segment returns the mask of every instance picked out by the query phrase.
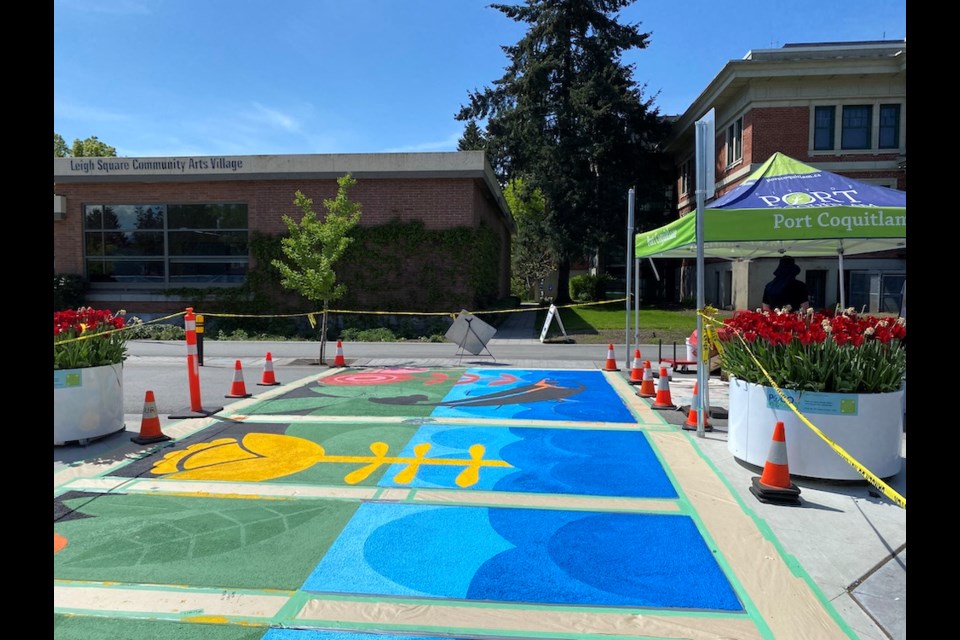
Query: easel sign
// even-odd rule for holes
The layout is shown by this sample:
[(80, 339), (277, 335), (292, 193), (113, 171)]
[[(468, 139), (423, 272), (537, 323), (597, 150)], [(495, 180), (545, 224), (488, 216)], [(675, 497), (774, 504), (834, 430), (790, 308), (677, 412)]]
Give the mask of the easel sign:
[(479, 319), (465, 310), (462, 310), (446, 333), (445, 338), (459, 345), (458, 356), (462, 358), (463, 352), (467, 351), (475, 355), (480, 355), (485, 350), (490, 357), (494, 357), (486, 345), (496, 333), (497, 329)]
[(553, 319), (556, 318), (560, 330), (565, 338), (567, 337), (561, 318), (555, 305), (551, 304), (548, 311), (539, 339), (542, 344), (545, 341), (549, 328)]

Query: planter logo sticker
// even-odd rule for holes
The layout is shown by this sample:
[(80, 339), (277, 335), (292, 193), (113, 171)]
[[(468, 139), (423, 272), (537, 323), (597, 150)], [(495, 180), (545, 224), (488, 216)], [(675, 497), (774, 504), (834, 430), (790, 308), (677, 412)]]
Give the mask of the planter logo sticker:
[(67, 388), (82, 387), (82, 372), (79, 370), (54, 370), (54, 389), (63, 388)]
[[(808, 414), (854, 416), (858, 415), (858, 401), (856, 396), (852, 397), (848, 394), (836, 393), (804, 392), (792, 392), (798, 395), (783, 391), (784, 395), (790, 403), (794, 405), (801, 413)], [(776, 410), (789, 410), (788, 406), (775, 390), (769, 389), (766, 396), (768, 408)]]

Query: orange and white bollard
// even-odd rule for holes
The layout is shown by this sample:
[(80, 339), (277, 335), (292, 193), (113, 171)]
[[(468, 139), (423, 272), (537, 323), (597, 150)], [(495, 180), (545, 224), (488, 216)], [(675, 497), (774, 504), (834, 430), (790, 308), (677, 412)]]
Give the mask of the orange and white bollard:
[(221, 411), (224, 407), (219, 407), (215, 409), (204, 409), (202, 405), (200, 385), (198, 352), (197, 348), (196, 317), (192, 307), (187, 307), (184, 319), (185, 336), (187, 351), (188, 384), (190, 399), (190, 406), (182, 411), (168, 416), (173, 419), (205, 417)]

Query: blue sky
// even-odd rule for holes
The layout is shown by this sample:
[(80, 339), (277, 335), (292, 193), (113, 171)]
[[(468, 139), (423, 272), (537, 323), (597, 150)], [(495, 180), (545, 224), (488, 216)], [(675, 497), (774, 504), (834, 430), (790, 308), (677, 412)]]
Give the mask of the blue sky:
[[(500, 46), (515, 44), (526, 30), (489, 5), (489, 0), (54, 0), (54, 128), (70, 145), (74, 139), (96, 136), (125, 156), (161, 156), (454, 151), (465, 124), (453, 118), (471, 91), (490, 86), (502, 76), (508, 61)], [(742, 58), (749, 50), (781, 47), (784, 43), (895, 39), (906, 38), (906, 0), (677, 0), (639, 0), (619, 14), (621, 23), (637, 23), (651, 35), (649, 48), (624, 55), (624, 63), (636, 63), (635, 78), (664, 114), (681, 114), (729, 60)]]

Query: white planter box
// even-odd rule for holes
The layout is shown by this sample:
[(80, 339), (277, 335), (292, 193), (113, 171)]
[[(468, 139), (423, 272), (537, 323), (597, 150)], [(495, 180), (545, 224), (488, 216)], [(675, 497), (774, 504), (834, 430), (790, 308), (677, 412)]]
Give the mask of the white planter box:
[[(728, 450), (738, 459), (759, 467), (766, 465), (776, 422), (784, 422), (788, 469), (791, 475), (832, 480), (865, 480), (858, 472), (788, 408), (773, 388), (745, 382), (731, 376), (729, 384)], [(877, 477), (887, 478), (897, 474), (902, 466), (901, 448), (904, 425), (904, 391), (873, 394), (849, 394), (784, 391), (801, 413), (826, 436)]]
[(125, 429), (123, 409), (122, 363), (89, 368), (54, 370), (54, 446), (76, 441), (85, 446), (90, 440)]

